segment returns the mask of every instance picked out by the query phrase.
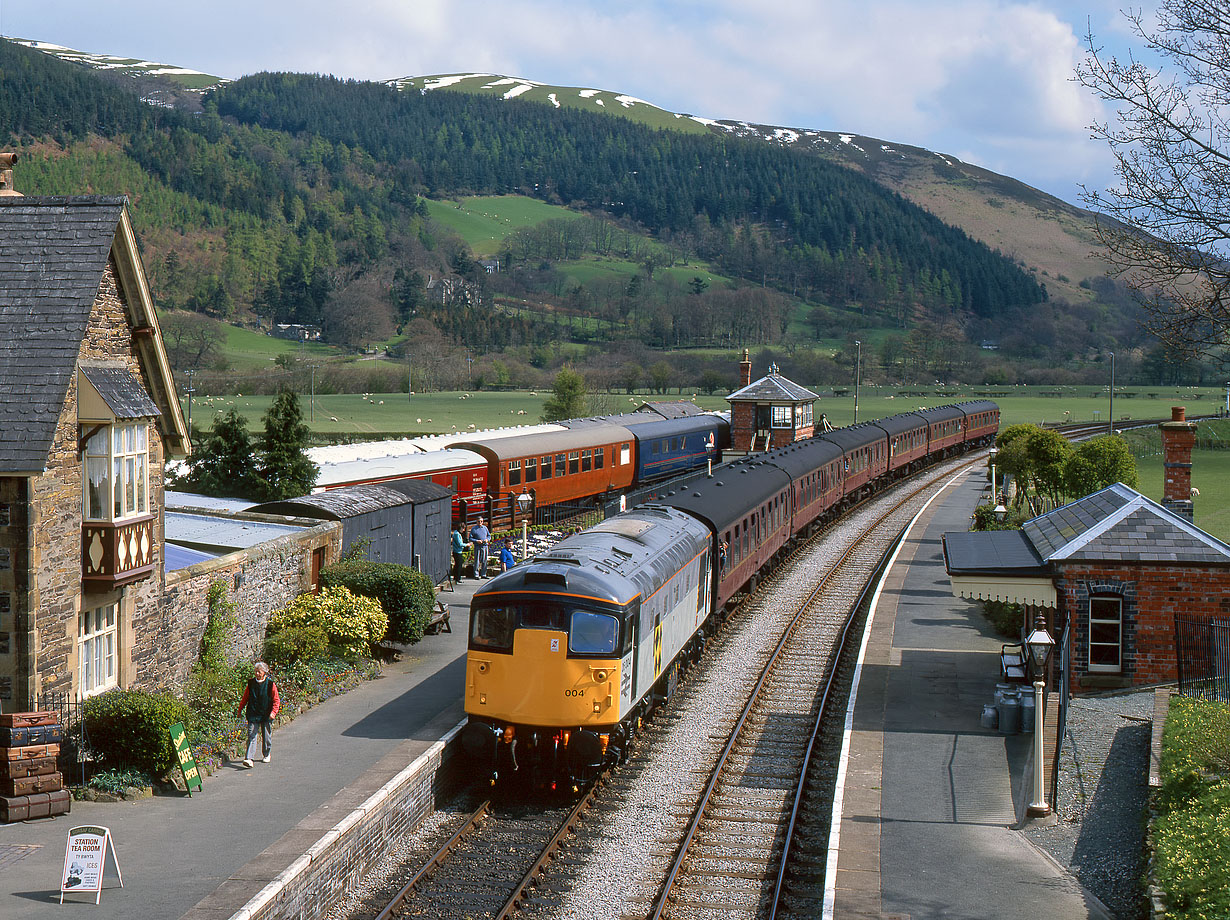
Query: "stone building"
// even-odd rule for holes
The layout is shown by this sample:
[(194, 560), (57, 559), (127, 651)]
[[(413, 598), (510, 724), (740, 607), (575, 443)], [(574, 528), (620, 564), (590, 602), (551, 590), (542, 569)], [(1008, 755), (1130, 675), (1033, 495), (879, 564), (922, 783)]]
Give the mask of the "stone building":
[(165, 565), (164, 464), (188, 454), (189, 441), (124, 197), (23, 197), (9, 193), (11, 159), (0, 157), (0, 470), (0, 710), (29, 709), (51, 694), (77, 700), (116, 686), (171, 690), (181, 685), (197, 655), (208, 612), (205, 599), (210, 585), (221, 581), (240, 609), (234, 644), (236, 654), (259, 653), (270, 613), (312, 587), (316, 572), (340, 553), (339, 525), (309, 521), (297, 534), (168, 572)]
[(726, 397), (731, 406), (731, 451), (745, 453), (770, 450), (814, 436), (815, 431), (814, 406), (818, 395), (778, 374), (776, 365), (771, 366), (767, 375), (752, 383), (750, 355), (745, 348), (740, 366), (740, 388)]
[(40, 693), (54, 689), (79, 696), (136, 680), (139, 661), (134, 655), (151, 625), (139, 612), (161, 570), (163, 462), (185, 455), (189, 443), (124, 198), (0, 197), (0, 482), (0, 704), (7, 708), (28, 706)]

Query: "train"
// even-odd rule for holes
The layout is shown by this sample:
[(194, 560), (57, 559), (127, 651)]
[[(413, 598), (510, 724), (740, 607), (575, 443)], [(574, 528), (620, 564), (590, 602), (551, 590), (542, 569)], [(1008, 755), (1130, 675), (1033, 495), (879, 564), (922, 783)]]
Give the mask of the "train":
[(704, 412), (689, 404), (651, 404), (648, 411), (570, 419), (542, 425), (309, 449), (309, 456), (320, 468), (315, 491), (361, 484), (395, 485), (400, 480), (429, 480), (453, 490), (453, 520), (464, 525), (484, 514), (496, 529), (517, 525), (524, 519), (546, 522), (554, 512), (570, 513), (602, 501), (605, 497), (660, 482), (718, 463), (730, 442), (730, 420), (721, 414)]
[(734, 594), (754, 584), (796, 537), (805, 537), (881, 486), (936, 461), (991, 444), (999, 428), (999, 406), (991, 401), (976, 400), (912, 412), (832, 430), (769, 452), (744, 456), (681, 488), (609, 518), (495, 577), (473, 595), (465, 675), (463, 751), (476, 771), (494, 781), (519, 777), (540, 786), (577, 786), (627, 756), (630, 741), (643, 716), (674, 692), (681, 668), (699, 656)]

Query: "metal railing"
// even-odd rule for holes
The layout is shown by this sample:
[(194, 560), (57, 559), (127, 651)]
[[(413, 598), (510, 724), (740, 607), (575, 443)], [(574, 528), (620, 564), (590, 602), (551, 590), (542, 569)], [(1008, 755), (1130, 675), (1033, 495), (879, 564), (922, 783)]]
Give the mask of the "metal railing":
[(1178, 676), (1178, 688), (1181, 695), (1221, 702), (1230, 702), (1230, 618), (1203, 618), (1191, 615), (1175, 614), (1175, 642)]
[(84, 785), (87, 778), (87, 763), (93, 760), (92, 749), (83, 717), (83, 701), (71, 697), (67, 692), (47, 692), (36, 699), (36, 709), (41, 712), (56, 712), (63, 731), (58, 763), (66, 785)]

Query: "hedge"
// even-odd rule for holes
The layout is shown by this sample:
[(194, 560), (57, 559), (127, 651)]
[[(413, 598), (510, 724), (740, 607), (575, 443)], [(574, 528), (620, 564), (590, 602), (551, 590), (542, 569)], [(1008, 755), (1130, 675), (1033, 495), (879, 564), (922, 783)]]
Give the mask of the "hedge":
[(430, 619), (435, 599), (434, 586), (425, 574), (412, 567), (393, 563), (383, 563), (351, 558), (321, 569), (321, 584), (328, 587), (343, 586), (354, 592), (377, 600), (388, 617), (388, 630), (384, 637), (386, 641), (407, 644), (418, 642), (422, 637), (424, 628)]
[(139, 690), (115, 689), (88, 699), (83, 704), (84, 722), (92, 748), (108, 769), (137, 770), (157, 775), (177, 765), (169, 734), (170, 726), (177, 723), (189, 724), (190, 712), (185, 702), (168, 693), (154, 694)]

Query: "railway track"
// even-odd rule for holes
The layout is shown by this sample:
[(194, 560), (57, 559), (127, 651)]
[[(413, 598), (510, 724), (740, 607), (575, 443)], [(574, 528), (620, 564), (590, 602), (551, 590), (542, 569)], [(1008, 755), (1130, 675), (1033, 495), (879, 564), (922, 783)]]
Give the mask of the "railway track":
[[(928, 480), (878, 515), (827, 570), (798, 607), (774, 649), (735, 724), (683, 834), (679, 848), (648, 916), (653, 920), (668, 917), (772, 918), (784, 900), (806, 917), (815, 915), (814, 894), (824, 895), (824, 845), (807, 842), (796, 848), (793, 869), (787, 876), (785, 858), (798, 825), (809, 840), (822, 841), (827, 834), (827, 816), (823, 828), (814, 825), (831, 793), (826, 789), (803, 799), (804, 781), (830, 711), (845, 713), (839, 666), (850, 643), (856, 647), (864, 592), (904, 530), (902, 507), (914, 508), (920, 496), (934, 488), (934, 478)], [(782, 883), (790, 878), (789, 899)]]
[(373, 920), (395, 920), (419, 917), (465, 920), (509, 917), (533, 895), (533, 887), (567, 835), (573, 831), (584, 812), (592, 806), (597, 788), (592, 786), (570, 807), (556, 804), (543, 807), (533, 803), (493, 806), (491, 799), (480, 804), (386, 904)]

